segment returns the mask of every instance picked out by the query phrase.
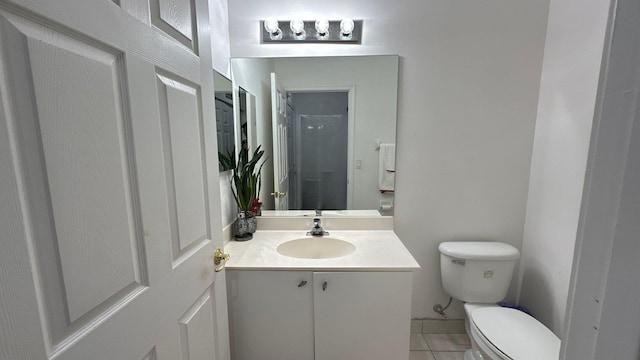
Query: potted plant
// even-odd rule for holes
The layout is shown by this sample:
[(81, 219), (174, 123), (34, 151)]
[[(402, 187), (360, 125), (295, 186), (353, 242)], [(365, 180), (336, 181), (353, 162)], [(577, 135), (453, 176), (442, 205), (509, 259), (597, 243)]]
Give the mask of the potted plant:
[(237, 162), (236, 159), (235, 149), (229, 151), (225, 154), (219, 152), (219, 161), (223, 171), (230, 170), (232, 171), (230, 180), (232, 192), (238, 208), (238, 218), (235, 225), (235, 236), (236, 240), (243, 241), (251, 239), (253, 234), (256, 230), (257, 221), (255, 217), (260, 209), (261, 203), (259, 199), (259, 195), (261, 184), (261, 171), (266, 159), (262, 159), (264, 152), (259, 145), (250, 157), (248, 149), (243, 147), (239, 152)]

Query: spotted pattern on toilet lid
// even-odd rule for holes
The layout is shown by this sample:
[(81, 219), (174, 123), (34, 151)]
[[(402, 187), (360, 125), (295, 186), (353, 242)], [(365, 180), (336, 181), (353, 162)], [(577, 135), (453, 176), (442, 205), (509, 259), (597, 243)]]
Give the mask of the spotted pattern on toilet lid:
[(515, 360), (559, 360), (560, 340), (555, 334), (534, 318), (520, 311), (514, 309), (498, 307), (477, 308), (471, 312), (471, 319), (476, 326), (488, 341), (505, 354)]

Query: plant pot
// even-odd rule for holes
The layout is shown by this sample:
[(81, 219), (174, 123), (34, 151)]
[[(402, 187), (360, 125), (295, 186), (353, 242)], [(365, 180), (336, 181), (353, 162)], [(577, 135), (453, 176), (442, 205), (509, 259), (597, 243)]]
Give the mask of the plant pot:
[(253, 235), (252, 234), (256, 231), (257, 225), (257, 221), (256, 217), (244, 217), (238, 216), (235, 225), (235, 237), (236, 241), (246, 241), (252, 239)]

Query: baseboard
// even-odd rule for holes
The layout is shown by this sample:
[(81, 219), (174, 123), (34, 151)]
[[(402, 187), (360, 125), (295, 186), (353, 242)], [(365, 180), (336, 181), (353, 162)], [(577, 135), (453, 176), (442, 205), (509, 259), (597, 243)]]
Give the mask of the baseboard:
[(465, 319), (411, 319), (411, 333), (434, 334), (459, 334), (466, 333), (465, 328)]

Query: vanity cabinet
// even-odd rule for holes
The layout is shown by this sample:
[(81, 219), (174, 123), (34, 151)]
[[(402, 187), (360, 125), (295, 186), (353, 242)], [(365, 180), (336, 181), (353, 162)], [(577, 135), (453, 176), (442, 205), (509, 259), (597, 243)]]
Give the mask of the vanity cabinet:
[(314, 360), (313, 309), (312, 272), (276, 271), (227, 271), (229, 320), (230, 328), (232, 360)]
[(330, 271), (326, 272), (298, 271), (255, 271), (233, 270), (228, 272), (230, 325), (234, 360), (296, 360), (305, 359), (326, 360), (347, 359), (351, 360), (404, 359), (409, 357), (411, 277), (411, 272)]
[(411, 317), (411, 272), (317, 272), (313, 274), (314, 288), (315, 360), (355, 359), (362, 360), (381, 359), (407, 359), (409, 355), (410, 321)]

